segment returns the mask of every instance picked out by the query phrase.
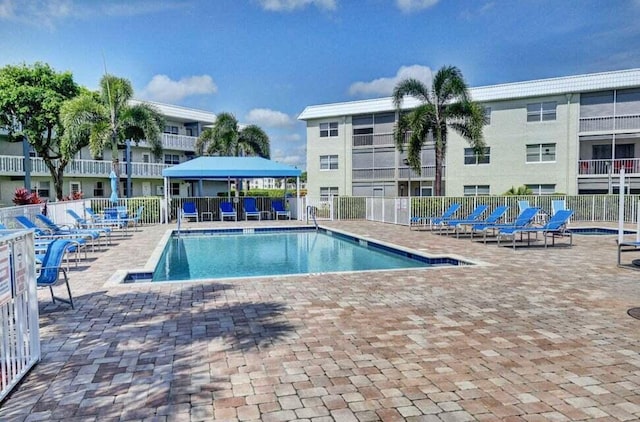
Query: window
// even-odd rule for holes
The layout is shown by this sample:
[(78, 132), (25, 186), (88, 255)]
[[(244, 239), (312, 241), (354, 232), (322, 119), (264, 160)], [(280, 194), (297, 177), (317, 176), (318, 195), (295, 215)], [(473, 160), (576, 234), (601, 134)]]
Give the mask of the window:
[(554, 162), (556, 159), (556, 143), (550, 143), (548, 144), (532, 144), (526, 146), (526, 163), (541, 162)]
[(180, 162), (180, 156), (177, 154), (165, 154), (164, 157), (164, 163), (167, 164), (179, 164)]
[(491, 111), (492, 111), (491, 107), (484, 107), (484, 111), (485, 125), (490, 125), (491, 123)]
[(194, 136), (193, 129), (194, 128), (187, 127), (186, 129), (185, 127), (185, 132), (187, 136)]
[(170, 185), (170, 195), (173, 196), (179, 196), (180, 194), (180, 183), (176, 183), (172, 182)]
[(142, 154), (142, 162), (145, 163), (150, 163), (150, 155), (148, 154)]
[(330, 196), (337, 196), (338, 194), (338, 187), (320, 187), (320, 194), (321, 200), (328, 200)]
[(464, 148), (464, 165), (483, 164), (490, 164), (490, 147), (485, 147), (483, 150), (483, 155), (477, 154), (473, 148)]
[(338, 155), (322, 155), (324, 156), (320, 156), (320, 170), (337, 170), (338, 168)]
[(103, 182), (99, 181), (95, 184), (93, 195), (95, 197), (104, 197), (104, 187)]
[(36, 190), (39, 196), (42, 197), (47, 197), (47, 199), (50, 195), (50, 182), (48, 181), (43, 181), (39, 182)]
[(179, 130), (177, 126), (174, 126), (166, 125), (164, 129), (164, 133), (173, 134), (178, 134), (179, 132)]
[(490, 189), (489, 185), (465, 185), (463, 189), (464, 196), (472, 196), (489, 195), (490, 193)]
[(338, 122), (330, 122), (326, 123), (320, 123), (319, 127), (320, 129), (320, 137), (337, 137), (338, 135)]
[(529, 184), (525, 185), (532, 191), (532, 194), (537, 195), (550, 195), (555, 193), (555, 185), (553, 184)]
[(549, 121), (556, 120), (556, 110), (557, 102), (543, 102), (537, 103), (527, 104), (527, 122), (532, 122)]

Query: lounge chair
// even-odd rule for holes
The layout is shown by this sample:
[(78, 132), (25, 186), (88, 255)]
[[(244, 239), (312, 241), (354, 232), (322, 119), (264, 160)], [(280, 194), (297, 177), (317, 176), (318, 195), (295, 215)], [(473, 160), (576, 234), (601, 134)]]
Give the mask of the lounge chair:
[(465, 217), (461, 219), (447, 219), (443, 221), (440, 225), (440, 232), (446, 229), (451, 228), (455, 229), (458, 225), (463, 224), (469, 224), (477, 221), (484, 212), (488, 209), (487, 205), (481, 204), (483, 205), (477, 205), (475, 209), (469, 214)]
[(86, 229), (93, 230), (105, 235), (107, 239), (107, 243), (111, 243), (110, 242), (112, 227), (111, 225), (91, 222), (78, 215), (73, 209), (66, 209), (67, 213), (76, 221), (76, 227), (80, 229)]
[(227, 201), (224, 201), (220, 203), (220, 221), (224, 221), (226, 217), (227, 218), (233, 218), (236, 222), (237, 220), (237, 213), (232, 203)]
[[(476, 220), (469, 222), (463, 222), (456, 224), (454, 228), (456, 235), (457, 239), (462, 229), (462, 233), (466, 233), (466, 228), (475, 224), (479, 224), (492, 225), (498, 224), (500, 220), (506, 213), (509, 208), (510, 207), (505, 205), (496, 207), (486, 219), (481, 221)], [(473, 235), (473, 230), (471, 230), (471, 238)]]
[[(62, 265), (64, 256), (68, 248), (72, 245), (72, 241), (68, 239), (56, 239), (49, 244), (46, 252), (41, 262), (40, 272), (37, 278), (36, 283), (38, 287), (48, 287), (51, 293), (53, 304), (57, 300), (70, 305), (73, 310), (74, 307), (73, 300), (68, 280), (67, 271)], [(53, 287), (62, 281), (66, 284), (69, 299), (64, 299), (54, 295)], [(63, 275), (63, 279), (60, 278), (60, 271)]]
[(247, 220), (251, 217), (257, 217), (258, 220), (261, 220), (261, 214), (257, 207), (255, 198), (244, 198), (243, 201), (244, 218)]
[(76, 266), (79, 259), (80, 250), (84, 250), (85, 260), (87, 257), (87, 252), (85, 247), (87, 244), (87, 239), (92, 239), (85, 234), (70, 233), (68, 234), (56, 234), (47, 229), (43, 229), (37, 225), (26, 216), (13, 216), (19, 225), (28, 230), (33, 230), (37, 240), (51, 241), (58, 239), (64, 239), (69, 240), (77, 247), (75, 248), (76, 254)]
[(142, 215), (144, 210), (144, 206), (140, 205), (137, 209), (135, 213), (132, 217), (125, 218), (121, 218), (119, 221), (125, 226), (123, 227), (127, 227), (131, 224), (133, 224), (134, 228), (134, 230), (137, 230), (138, 224), (139, 226), (142, 220)]
[(438, 225), (447, 220), (452, 219), (455, 214), (461, 206), (459, 203), (453, 203), (445, 210), (441, 216), (431, 216), (433, 217), (418, 216), (412, 217), (410, 221), (410, 229), (417, 228), (424, 228), (428, 224), (430, 229), (432, 229), (434, 225)]
[(195, 218), (196, 222), (200, 221), (199, 220), (199, 216), (197, 208), (195, 203), (191, 202), (184, 202), (182, 208), (182, 217), (187, 219), (190, 218)]
[(274, 200), (271, 204), (272, 211), (274, 215), (274, 220), (278, 220), (280, 216), (287, 217), (285, 218), (291, 219), (291, 216), (290, 211), (285, 208), (283, 201), (279, 200)]
[(73, 234), (87, 237), (95, 240), (100, 237), (100, 232), (96, 230), (86, 229), (75, 229), (72, 227), (61, 225), (59, 225), (52, 220), (46, 216), (42, 214), (36, 214), (36, 218), (42, 222), (53, 234), (58, 235), (68, 235)]
[(477, 223), (470, 225), (471, 231), (471, 239), (473, 240), (474, 233), (483, 233), (483, 241), (486, 245), (487, 233), (490, 232), (494, 235), (503, 228), (521, 228), (529, 226), (533, 221), (538, 213), (539, 209), (536, 207), (531, 207), (523, 210), (516, 218), (517, 219), (510, 223), (496, 223), (492, 224), (482, 223)]
[(560, 237), (569, 237), (569, 246), (572, 246), (572, 233), (566, 230), (567, 223), (573, 212), (572, 210), (558, 210), (549, 220), (544, 226), (538, 226), (503, 228), (498, 232), (498, 246), (502, 237), (511, 237), (514, 250), (516, 246), (516, 235), (520, 233), (520, 240), (522, 241), (523, 235), (527, 234), (527, 246), (530, 246), (531, 234), (541, 233), (544, 238), (544, 244), (545, 248), (548, 246), (547, 237), (552, 237), (552, 245), (555, 246), (555, 238)]

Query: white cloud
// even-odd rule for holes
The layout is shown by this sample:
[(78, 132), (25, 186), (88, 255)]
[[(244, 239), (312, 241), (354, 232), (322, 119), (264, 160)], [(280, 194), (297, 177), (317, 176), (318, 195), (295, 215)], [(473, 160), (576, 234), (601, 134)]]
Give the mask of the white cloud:
[(439, 0), (396, 0), (396, 4), (398, 8), (402, 11), (406, 13), (423, 10), (433, 6), (439, 2)]
[(200, 95), (213, 94), (217, 92), (217, 87), (210, 75), (192, 76), (183, 78), (177, 81), (171, 79), (165, 75), (155, 75), (142, 91), (139, 96), (145, 99), (170, 103), (179, 101), (189, 96), (196, 95)]
[(305, 168), (306, 157), (302, 155), (295, 152), (286, 152), (277, 148), (272, 154), (271, 157), (272, 160), (280, 163), (289, 165), (294, 166), (300, 169)]
[(290, 134), (283, 137), (283, 140), (290, 142), (296, 142), (301, 140), (302, 139), (300, 135), (301, 134), (295, 133), (291, 134)]
[(266, 127), (285, 127), (293, 125), (293, 119), (288, 115), (282, 112), (264, 108), (257, 108), (249, 111), (245, 118), (247, 122)]
[(108, 2), (86, 2), (75, 0), (31, 0), (27, 1), (9, 0), (0, 0), (0, 19), (14, 21), (41, 27), (54, 28), (59, 21), (66, 19), (85, 19), (100, 18), (106, 16), (114, 16), (127, 17), (150, 14), (175, 9), (179, 7), (184, 7), (187, 3), (160, 2), (153, 0), (140, 0), (133, 3), (128, 0), (112, 0)]
[(336, 0), (257, 0), (263, 9), (270, 11), (291, 11), (303, 8), (309, 5), (313, 5), (320, 9), (327, 10), (335, 10), (337, 6)]
[(393, 90), (397, 83), (405, 79), (412, 78), (431, 84), (432, 72), (429, 67), (418, 65), (402, 66), (398, 71), (394, 77), (379, 78), (369, 82), (356, 82), (351, 85), (349, 89), (349, 94), (353, 96), (388, 96), (392, 94)]

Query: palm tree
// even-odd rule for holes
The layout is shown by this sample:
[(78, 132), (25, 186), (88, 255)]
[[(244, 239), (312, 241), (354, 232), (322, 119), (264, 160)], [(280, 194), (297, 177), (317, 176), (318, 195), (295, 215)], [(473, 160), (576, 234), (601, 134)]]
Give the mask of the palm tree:
[[(415, 79), (407, 79), (399, 82), (394, 89), (392, 98), (400, 116), (394, 132), (396, 147), (403, 153), (408, 136), (407, 160), (410, 167), (420, 174), (421, 166), (420, 152), (430, 136), (433, 138), (435, 153), (435, 169), (434, 194), (439, 197), (442, 192), (442, 168), (446, 153), (448, 129), (451, 128), (469, 142), (477, 154), (482, 155), (485, 146), (482, 131), (485, 120), (483, 106), (471, 101), (466, 84), (459, 69), (452, 66), (444, 66), (437, 72), (430, 87)], [(405, 96), (411, 96), (422, 102), (419, 106), (407, 112), (400, 110)]]
[(65, 132), (63, 142), (71, 144), (80, 139), (88, 139), (91, 153), (94, 157), (100, 156), (107, 147), (111, 149), (112, 155), (112, 168), (119, 181), (120, 169), (118, 151), (118, 146), (124, 144), (126, 140), (137, 142), (144, 140), (150, 145), (152, 154), (157, 158), (162, 157), (162, 141), (161, 137), (164, 127), (164, 117), (152, 105), (141, 103), (131, 105), (130, 101), (133, 97), (133, 89), (131, 83), (126, 79), (107, 74), (100, 80), (100, 91), (96, 93), (86, 92), (66, 102), (61, 109), (61, 119)]
[(204, 130), (198, 139), (195, 148), (198, 155), (243, 156), (258, 156), (264, 158), (270, 158), (270, 143), (268, 135), (259, 127), (255, 125), (249, 125), (241, 129), (238, 121), (233, 114), (224, 112), (218, 115), (213, 126)]

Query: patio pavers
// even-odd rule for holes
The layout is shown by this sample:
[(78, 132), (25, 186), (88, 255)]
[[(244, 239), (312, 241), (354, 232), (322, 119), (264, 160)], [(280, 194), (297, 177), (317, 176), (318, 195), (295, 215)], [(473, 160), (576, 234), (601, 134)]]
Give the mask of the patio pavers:
[[(363, 273), (350, 273), (173, 284), (110, 285), (105, 283), (116, 269), (142, 268), (168, 226), (147, 226), (103, 252), (94, 254), (69, 275), (77, 309), (50, 304), (47, 291), (40, 292), (42, 359), (0, 408), (0, 421), (68, 420), (97, 421), (152, 420), (156, 421), (257, 420), (359, 421), (584, 420), (640, 420), (640, 321), (627, 315), (627, 309), (640, 306), (639, 272), (616, 267), (616, 244), (611, 236), (575, 236), (573, 248), (501, 248), (392, 225), (361, 221), (325, 222), (325, 225), (434, 254), (456, 254), (492, 265)], [(291, 223), (263, 222), (223, 223), (225, 227)], [(222, 223), (191, 223), (194, 227), (221, 227)]]

